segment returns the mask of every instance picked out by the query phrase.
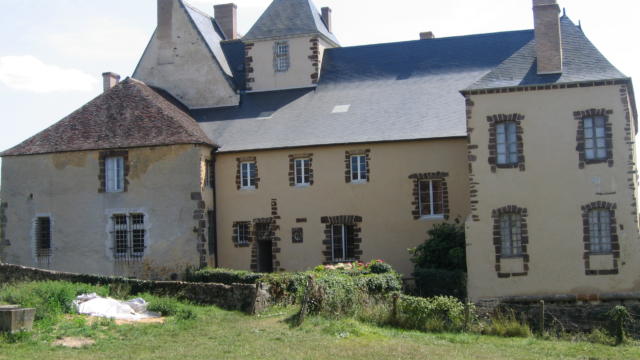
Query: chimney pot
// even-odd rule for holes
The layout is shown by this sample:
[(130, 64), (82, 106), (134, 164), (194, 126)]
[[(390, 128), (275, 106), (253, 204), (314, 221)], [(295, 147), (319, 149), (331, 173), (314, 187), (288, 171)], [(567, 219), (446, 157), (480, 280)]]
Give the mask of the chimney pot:
[(435, 37), (434, 33), (432, 31), (429, 31), (425, 32), (421, 32), (420, 34), (420, 38), (421, 40), (430, 39), (434, 39)]
[(331, 15), (332, 11), (330, 7), (323, 7), (321, 10), (322, 14), (322, 18), (324, 21), (326, 25), (329, 32), (332, 32), (332, 28)]
[(238, 38), (237, 27), (237, 8), (236, 4), (232, 3), (224, 4), (214, 5), (214, 17), (217, 23), (221, 29), (225, 36), (226, 40), (234, 40)]
[(121, 77), (117, 74), (112, 72), (106, 72), (102, 74), (103, 80), (103, 92), (107, 92), (110, 89), (115, 86), (119, 83)]
[(533, 0), (533, 4), (535, 41), (535, 45), (537, 64), (537, 74), (555, 74), (562, 73), (563, 67), (562, 63), (563, 59), (561, 34), (559, 17), (560, 11), (560, 7), (555, 0)]

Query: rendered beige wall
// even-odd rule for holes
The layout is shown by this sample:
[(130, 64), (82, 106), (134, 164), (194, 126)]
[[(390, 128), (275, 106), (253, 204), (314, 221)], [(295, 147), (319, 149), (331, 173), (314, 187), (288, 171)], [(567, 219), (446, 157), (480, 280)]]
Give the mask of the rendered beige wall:
[[(252, 58), (251, 67), (254, 72), (247, 75), (254, 80), (246, 85), (253, 91), (264, 91), (294, 88), (309, 87), (314, 85), (310, 76), (317, 71), (309, 57), (312, 53), (310, 40), (313, 38), (319, 38), (319, 57), (320, 69), (323, 54), (325, 49), (331, 46), (321, 38), (317, 36), (303, 36), (305, 37), (275, 39), (251, 42), (253, 46), (249, 48), (247, 56)], [(282, 72), (275, 71), (274, 66), (274, 46), (277, 41), (287, 41), (289, 45), (290, 59), (290, 66), (288, 71)]]
[[(407, 249), (423, 242), (427, 237), (426, 230), (442, 220), (414, 220), (412, 215), (413, 205), (413, 181), (408, 178), (410, 174), (442, 171), (450, 173), (447, 179), (449, 193), (450, 221), (456, 218), (464, 219), (468, 213), (468, 180), (465, 139), (453, 139), (377, 144), (365, 144), (265, 151), (246, 153), (218, 153), (216, 168), (218, 203), (218, 242), (220, 266), (250, 270), (251, 247), (235, 248), (232, 239), (233, 222), (271, 217), (271, 199), (277, 201), (280, 228), (275, 235), (281, 238), (279, 245), (281, 252), (276, 255), (283, 269), (290, 271), (307, 269), (323, 263), (325, 224), (321, 223), (321, 216), (354, 215), (361, 216), (362, 260), (383, 259), (393, 265), (400, 272), (409, 278), (413, 269)], [(370, 182), (361, 184), (345, 183), (345, 150), (370, 149)], [(314, 185), (307, 187), (290, 187), (289, 182), (289, 154), (313, 153)], [(260, 180), (256, 190), (237, 190), (236, 181), (237, 157), (255, 156)], [(292, 243), (291, 232), (292, 227), (303, 227), (304, 243)], [(296, 223), (296, 218), (307, 218), (307, 223)]]
[(2, 201), (8, 203), (6, 235), (12, 245), (5, 248), (4, 261), (21, 265), (36, 266), (33, 231), (34, 218), (40, 215), (51, 216), (53, 253), (49, 268), (57, 270), (101, 274), (133, 275), (140, 276), (141, 263), (125, 266), (117, 264), (113, 259), (109, 222), (110, 213), (144, 212), (147, 231), (144, 262), (155, 269), (166, 268), (172, 271), (183, 271), (186, 264), (199, 265), (198, 238), (193, 230), (199, 224), (193, 215), (199, 204), (191, 198), (191, 193), (200, 193), (206, 203), (205, 211), (212, 208), (212, 190), (205, 190), (202, 180), (202, 161), (210, 157), (210, 147), (188, 145), (129, 149), (129, 183), (127, 193), (98, 193), (99, 151), (89, 151), (52, 154), (4, 157), (2, 164)]
[[(628, 133), (625, 106), (621, 100), (621, 86), (606, 86), (508, 93), (471, 96), (472, 110), (470, 141), (472, 163), (472, 183), (477, 191), (478, 210), (471, 213), (480, 219), (467, 221), (467, 261), (469, 273), (469, 295), (475, 300), (480, 298), (513, 295), (571, 294), (594, 294), (608, 292), (640, 290), (640, 249), (635, 201), (635, 175), (629, 175), (635, 168), (635, 154), (632, 143), (635, 132), (632, 121)], [(595, 201), (604, 201), (616, 204), (617, 229), (621, 250), (618, 275), (585, 275), (583, 231), (581, 206)], [(493, 227), (492, 210), (507, 205), (514, 205), (528, 209), (527, 223), (529, 239), (528, 251), (530, 258), (528, 275), (499, 279), (495, 270), (496, 258), (493, 242)], [(614, 166), (609, 168), (606, 163), (586, 165), (584, 169), (579, 169), (576, 142), (578, 121), (574, 119), (574, 111), (602, 108), (614, 111), (609, 120), (612, 124)], [(522, 122), (525, 165), (525, 172), (514, 169), (499, 169), (492, 174), (488, 161), (489, 129), (487, 115), (520, 113), (526, 117)], [(591, 263), (592, 267), (607, 268), (594, 259)], [(504, 260), (502, 266), (513, 266), (510, 260)]]
[(234, 106), (238, 104), (239, 97), (232, 88), (204, 42), (192, 23), (179, 1), (172, 1), (173, 7), (172, 11), (170, 39), (159, 39), (158, 31), (156, 30), (135, 71), (133, 77), (142, 81), (149, 85), (158, 87), (167, 91), (190, 108), (202, 108), (226, 106)]

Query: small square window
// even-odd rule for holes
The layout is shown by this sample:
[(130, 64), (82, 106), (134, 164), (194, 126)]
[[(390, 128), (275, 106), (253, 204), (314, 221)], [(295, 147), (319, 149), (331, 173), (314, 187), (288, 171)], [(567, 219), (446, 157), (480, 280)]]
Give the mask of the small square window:
[(303, 228), (292, 228), (292, 243), (302, 243), (303, 241)]

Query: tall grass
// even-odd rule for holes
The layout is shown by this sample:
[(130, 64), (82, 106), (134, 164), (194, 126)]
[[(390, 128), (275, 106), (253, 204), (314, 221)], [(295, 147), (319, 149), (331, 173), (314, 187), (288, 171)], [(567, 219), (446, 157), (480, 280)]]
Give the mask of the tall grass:
[(492, 317), (487, 332), (487, 334), (504, 337), (528, 337), (532, 335), (531, 329), (527, 324), (517, 320), (514, 311), (507, 314), (499, 313)]

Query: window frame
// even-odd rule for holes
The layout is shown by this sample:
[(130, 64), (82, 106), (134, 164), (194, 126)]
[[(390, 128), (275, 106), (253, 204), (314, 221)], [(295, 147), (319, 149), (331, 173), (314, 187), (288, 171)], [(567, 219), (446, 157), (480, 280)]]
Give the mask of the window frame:
[[(589, 230), (589, 253), (595, 255), (600, 255), (611, 254), (613, 251), (613, 245), (611, 229), (612, 215), (611, 210), (603, 208), (595, 208), (588, 211), (587, 215)], [(593, 222), (595, 213), (597, 221)], [(601, 215), (606, 214), (606, 217)], [(606, 219), (606, 222), (601, 220)], [(594, 234), (594, 229), (597, 234)]]
[[(122, 261), (139, 260), (143, 258), (145, 254), (147, 246), (147, 240), (148, 232), (146, 227), (147, 221), (147, 217), (144, 213), (138, 212), (120, 212), (111, 214), (110, 218), (111, 224), (111, 241), (114, 259), (117, 261)], [(141, 221), (136, 220), (141, 219)]]
[(110, 193), (120, 193), (125, 191), (125, 160), (124, 156), (118, 155), (113, 156), (106, 156), (104, 159), (105, 172), (104, 173), (105, 188), (105, 192)]
[[(367, 154), (351, 154), (350, 157), (350, 182), (356, 184), (366, 183), (368, 180), (367, 172), (368, 168), (367, 159)], [(354, 159), (356, 159), (356, 170), (354, 173)], [(357, 175), (356, 178), (354, 178), (354, 175)]]
[[(421, 179), (417, 180), (418, 184), (418, 204), (420, 216), (421, 219), (433, 219), (437, 218), (439, 219), (445, 217), (445, 212), (444, 179)], [(423, 193), (422, 184), (425, 183), (429, 183), (428, 195), (429, 213), (425, 215), (424, 210)], [(436, 203), (434, 200), (436, 194), (434, 192), (434, 182), (439, 182), (439, 193), (440, 199), (439, 203), (441, 212), (439, 213), (435, 213)]]
[(238, 246), (248, 246), (250, 242), (251, 225), (250, 222), (239, 222), (236, 224), (237, 230), (237, 235), (236, 242)]
[[(523, 250), (522, 231), (523, 222), (521, 214), (510, 212), (500, 214), (499, 220), (500, 225), (501, 253), (501, 258), (509, 258), (522, 257), (524, 254)], [(505, 219), (507, 220), (508, 238), (505, 235)], [(518, 230), (514, 233), (514, 228)]]
[[(240, 189), (245, 190), (251, 190), (256, 189), (256, 180), (257, 166), (255, 161), (243, 161), (239, 163), (240, 169)], [(246, 172), (246, 176), (245, 173), (245, 166), (247, 167)], [(245, 179), (247, 184), (245, 186)]]
[[(356, 260), (355, 251), (355, 242), (354, 244), (355, 232), (354, 225), (348, 224), (331, 224), (331, 257), (333, 262), (345, 262), (352, 261)], [(340, 249), (342, 257), (336, 257), (336, 228), (340, 228), (339, 232), (340, 238)], [(353, 252), (350, 255), (349, 252)]]
[[(582, 118), (582, 127), (584, 142), (584, 154), (585, 162), (590, 163), (606, 162), (609, 157), (608, 155), (609, 151), (607, 131), (607, 118), (603, 115), (592, 115), (590, 116), (586, 116)], [(591, 136), (586, 135), (588, 130), (591, 130)], [(601, 126), (597, 126), (598, 119), (601, 123)], [(591, 158), (589, 155), (589, 151), (593, 152)], [(587, 121), (591, 122), (588, 128), (587, 126)], [(600, 128), (601, 134), (597, 135)], [(591, 146), (588, 145), (591, 141)]]
[(276, 73), (283, 73), (288, 71), (290, 67), (290, 46), (288, 41), (276, 41), (274, 44), (274, 69)]
[[(43, 259), (47, 259), (47, 263), (49, 257), (51, 257), (53, 248), (52, 243), (52, 224), (53, 222), (50, 215), (37, 215), (34, 221), (34, 246), (35, 254), (39, 262), (43, 260)], [(45, 222), (46, 224), (46, 229), (42, 229)], [(46, 235), (46, 239), (43, 239), (43, 234)]]
[[(496, 166), (506, 166), (510, 167), (515, 166), (519, 163), (518, 139), (517, 135), (518, 123), (514, 120), (507, 121), (503, 121), (496, 124)], [(501, 142), (501, 134), (505, 138)], [(501, 162), (501, 155), (505, 157)]]
[[(294, 165), (294, 186), (301, 187), (311, 186), (311, 159), (307, 157), (302, 157), (293, 159)], [(303, 180), (299, 183), (299, 178)]]
[(214, 161), (209, 159), (210, 160), (205, 160), (205, 177), (204, 181), (205, 183), (205, 187), (213, 189), (215, 184), (214, 179)]

